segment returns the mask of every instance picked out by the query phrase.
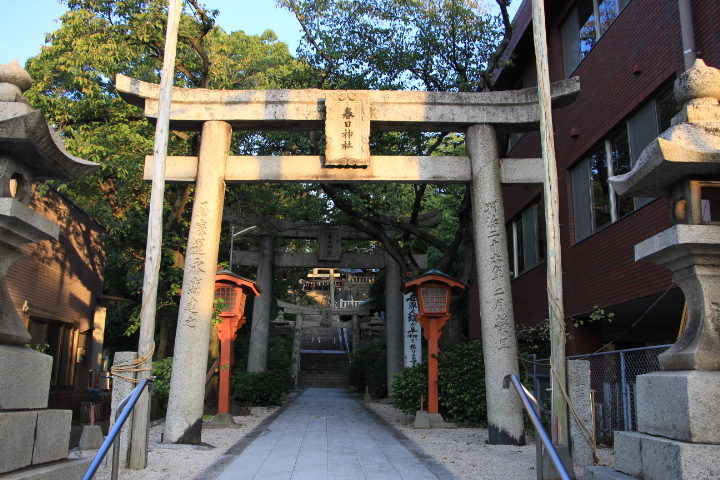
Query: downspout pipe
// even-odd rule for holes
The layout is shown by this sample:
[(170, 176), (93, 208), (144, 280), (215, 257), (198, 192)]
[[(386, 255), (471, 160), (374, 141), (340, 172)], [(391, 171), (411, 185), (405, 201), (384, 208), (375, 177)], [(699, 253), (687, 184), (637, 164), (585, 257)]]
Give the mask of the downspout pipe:
[(680, 23), (682, 39), (682, 44), (685, 70), (689, 70), (693, 65), (697, 57), (695, 47), (693, 21), (691, 9), (690, 0), (678, 0)]

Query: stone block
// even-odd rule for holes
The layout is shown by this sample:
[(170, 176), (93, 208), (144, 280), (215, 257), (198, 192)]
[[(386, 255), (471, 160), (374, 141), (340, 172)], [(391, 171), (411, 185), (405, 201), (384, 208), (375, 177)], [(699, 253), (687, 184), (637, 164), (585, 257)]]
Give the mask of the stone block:
[[(641, 471), (639, 477), (645, 480), (706, 480), (720, 478), (720, 464), (717, 460), (720, 456), (720, 446), (716, 445), (688, 443), (634, 432), (616, 432), (615, 436), (616, 446), (616, 455), (615, 468), (624, 473), (631, 473)], [(630, 455), (618, 456), (620, 445), (634, 445), (633, 441), (639, 443), (640, 465), (631, 465), (630, 462), (636, 462), (637, 455)]]
[(639, 477), (641, 473), (642, 460), (641, 455), (641, 437), (635, 432), (616, 432), (614, 436), (615, 467), (620, 471), (632, 476)]
[[(543, 480), (561, 480), (561, 476), (552, 460), (547, 449), (543, 449), (542, 461), (543, 465)], [(576, 479), (575, 471), (573, 467), (573, 462), (571, 458), (569, 450), (566, 446), (556, 444), (555, 449), (569, 476), (572, 480)]]
[(414, 426), (415, 429), (430, 429), (430, 422), (428, 414), (426, 411), (417, 411), (416, 414)]
[(585, 430), (583, 430), (574, 415), (570, 415), (570, 437), (573, 467), (577, 471), (583, 471), (584, 467), (594, 465), (593, 449), (586, 436), (586, 432), (592, 432), (592, 415), (590, 373), (590, 362), (586, 360), (568, 360), (567, 365), (567, 374), (568, 394), (575, 411), (578, 415)]
[(34, 441), (37, 419), (37, 412), (33, 411), (22, 411), (18, 412), (0, 412), (0, 474), (29, 466), (32, 462), (33, 445)]
[(583, 480), (637, 480), (637, 478), (617, 471), (612, 467), (585, 467)]
[(37, 467), (16, 472), (0, 477), (3, 480), (62, 480), (81, 479), (92, 462), (92, 459), (72, 459), (53, 464)]
[(30, 409), (47, 408), (53, 357), (25, 347), (0, 344), (0, 410)]
[(639, 432), (691, 443), (708, 444), (720, 444), (720, 417), (717, 413), (720, 409), (720, 372), (706, 371), (661, 371), (638, 376), (636, 386), (637, 423)]
[(72, 410), (42, 410), (37, 412), (37, 427), (35, 431), (35, 444), (33, 450), (32, 464), (36, 465), (64, 459), (68, 457), (68, 449), (72, 417)]
[(80, 450), (97, 450), (102, 446), (104, 439), (102, 430), (99, 425), (95, 425), (91, 426), (83, 426), (82, 433), (78, 445)]

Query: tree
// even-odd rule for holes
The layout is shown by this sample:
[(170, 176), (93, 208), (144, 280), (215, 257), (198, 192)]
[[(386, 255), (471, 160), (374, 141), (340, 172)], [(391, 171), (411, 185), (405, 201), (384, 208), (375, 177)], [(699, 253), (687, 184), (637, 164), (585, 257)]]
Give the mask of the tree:
[[(492, 17), (477, 0), (370, 0), (361, 2), (336, 0), (278, 0), (281, 5), (295, 14), (305, 34), (298, 54), (313, 67), (314, 83), (319, 88), (391, 89), (468, 92), (493, 89), (491, 78), (510, 40), (512, 29), (507, 11), (509, 0), (496, 0), (501, 14)], [(400, 266), (402, 273), (417, 277), (421, 272), (412, 255), (414, 251), (429, 251), (420, 244), (429, 245), (434, 252), (435, 268), (470, 283), (473, 263), (472, 229), (469, 186), (405, 185), (323, 184), (322, 188), (339, 212), (335, 219), (375, 238)], [(375, 154), (416, 155), (465, 154), (461, 137), (445, 132), (435, 134), (397, 133), (373, 133), (370, 143)], [(433, 229), (423, 228), (418, 221), (421, 214), (440, 206), (447, 212), (440, 225)], [(455, 315), (443, 337), (445, 344), (457, 343), (462, 333), (459, 316)], [(463, 297), (453, 299), (453, 312), (462, 304)]]
[[(65, 0), (69, 11), (61, 17), (61, 27), (46, 38), (48, 42), (39, 55), (29, 60), (26, 68), (35, 82), (26, 95), (34, 107), (43, 109), (51, 125), (60, 133), (70, 153), (100, 163), (98, 172), (80, 181), (54, 185), (106, 226), (106, 288), (132, 298), (134, 302), (117, 305), (109, 311), (109, 323), (116, 320), (131, 332), (139, 314), (146, 239), (150, 186), (141, 178), (144, 155), (152, 153), (154, 129), (141, 110), (122, 101), (113, 85), (116, 74), (120, 73), (149, 82), (159, 82), (159, 73), (162, 66), (167, 3), (159, 0)], [(216, 11), (208, 10), (196, 0), (188, 0), (181, 21), (178, 45), (175, 85), (193, 88), (286, 88), (296, 86), (306, 66), (292, 57), (283, 43), (270, 30), (259, 36), (249, 36), (240, 31), (228, 33), (215, 25)], [(175, 185), (166, 186), (162, 260), (158, 298), (160, 341), (157, 348), (160, 360), (169, 347), (170, 328), (177, 315), (178, 292), (181, 285), (184, 254), (193, 195), (193, 185)], [(168, 147), (169, 155), (197, 155), (199, 139), (198, 133), (173, 132)], [(239, 136), (233, 141), (236, 148), (252, 149), (258, 138), (254, 136)]]

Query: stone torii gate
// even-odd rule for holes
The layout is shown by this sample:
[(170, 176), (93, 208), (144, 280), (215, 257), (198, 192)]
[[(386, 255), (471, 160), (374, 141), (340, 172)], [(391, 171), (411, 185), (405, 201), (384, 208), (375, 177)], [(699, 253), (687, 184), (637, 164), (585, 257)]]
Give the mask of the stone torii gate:
[[(542, 159), (499, 159), (496, 132), (538, 130), (540, 116), (537, 89), (480, 93), (377, 91), (279, 90), (236, 91), (174, 88), (170, 110), (171, 129), (203, 131), (199, 157), (167, 157), (166, 181), (197, 184), (191, 222), (176, 337), (176, 350), (164, 442), (198, 444), (201, 438), (205, 364), (197, 359), (205, 358), (211, 323), (212, 295), (226, 182), (431, 183), (472, 183), (474, 232), (486, 370), (488, 417), (491, 444), (524, 443), (523, 422), (519, 397), (501, 387), (506, 374), (519, 373), (512, 306), (501, 188), (502, 184), (542, 184), (544, 179)], [(327, 140), (326, 156), (229, 156), (231, 131), (315, 131), (324, 129)], [(468, 156), (370, 156), (369, 131), (465, 132)], [(125, 100), (144, 109), (146, 117), (156, 119), (159, 107), (159, 86), (118, 75), (115, 86)], [(553, 106), (558, 107), (572, 102), (579, 92), (578, 78), (553, 83)], [(152, 156), (146, 158), (145, 178), (150, 178)]]
[[(300, 352), (302, 329), (309, 327), (353, 328), (353, 351), (357, 348), (359, 333), (359, 317), (369, 315), (376, 306), (374, 302), (365, 303), (354, 307), (344, 308), (326, 308), (302, 306), (289, 303), (277, 300), (277, 304), (282, 309), (281, 314), (295, 315), (295, 319), (292, 324), (295, 334), (293, 339), (292, 354), (292, 375), (295, 388), (298, 388), (298, 382), (300, 366)], [(353, 320), (344, 322), (332, 322), (331, 320), (334, 315), (345, 316), (351, 316)], [(309, 321), (304, 319), (304, 316), (321, 316), (320, 320)]]
[[(243, 219), (228, 213), (224, 219), (244, 225), (266, 224), (260, 227), (260, 239), (258, 251), (233, 251), (234, 265), (257, 266), (257, 282), (265, 288), (266, 296), (256, 297), (254, 303), (248, 365), (248, 372), (265, 371), (266, 367), (272, 295), (268, 294), (272, 285), (272, 271), (274, 267), (299, 268), (356, 268), (386, 270), (386, 283), (385, 294), (386, 300), (388, 385), (403, 368), (403, 320), (402, 283), (399, 266), (390, 256), (381, 254), (341, 253), (340, 243), (342, 239), (363, 240), (373, 240), (368, 236), (353, 229), (313, 225), (281, 219), (273, 219), (263, 222), (258, 219)], [(318, 253), (274, 252), (273, 237), (297, 239), (318, 239)], [(435, 225), (443, 215), (441, 210), (418, 216), (418, 225), (423, 226)], [(420, 269), (427, 269), (427, 255), (421, 254), (413, 256)]]

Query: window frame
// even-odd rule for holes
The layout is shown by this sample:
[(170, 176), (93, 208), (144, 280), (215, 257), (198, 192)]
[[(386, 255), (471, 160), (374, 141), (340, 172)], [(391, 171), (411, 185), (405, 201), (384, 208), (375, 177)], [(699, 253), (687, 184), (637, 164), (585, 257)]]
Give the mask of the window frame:
[[(544, 208), (542, 197), (535, 199), (510, 220), (506, 225), (507, 242), (509, 251), (508, 256), (510, 270), (509, 274), (511, 279), (517, 278), (536, 267), (546, 262), (546, 252), (542, 246), (546, 243), (545, 232), (546, 225), (540, 223), (540, 217), (544, 218)], [(527, 253), (532, 253), (528, 245), (528, 239), (534, 244), (534, 258)], [(532, 265), (527, 261), (534, 260)]]

